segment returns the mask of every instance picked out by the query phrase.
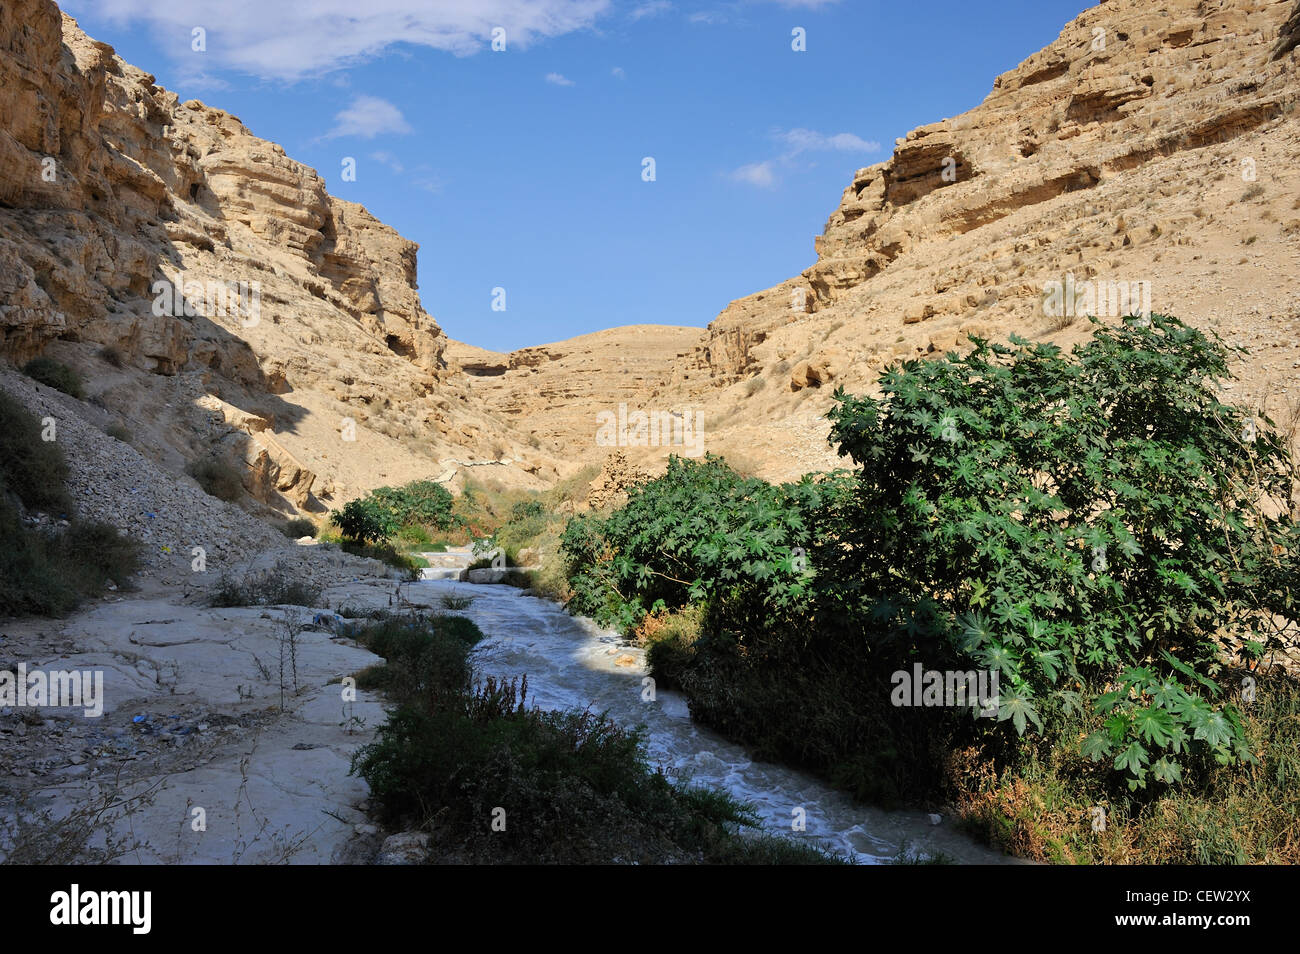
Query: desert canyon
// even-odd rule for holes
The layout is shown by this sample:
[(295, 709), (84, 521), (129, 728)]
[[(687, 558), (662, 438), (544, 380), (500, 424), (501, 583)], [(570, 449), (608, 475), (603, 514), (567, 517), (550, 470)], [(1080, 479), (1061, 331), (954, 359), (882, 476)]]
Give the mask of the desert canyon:
[[(1045, 313), (1044, 288), (1143, 284), (1154, 312), (1171, 314), (1246, 348), (1224, 399), (1293, 425), (1300, 420), (1300, 10), (1297, 0), (1106, 0), (1081, 12), (1052, 43), (996, 78), (978, 107), (913, 128), (882, 162), (847, 173), (804, 269), (778, 285), (737, 298), (717, 317), (689, 313), (500, 354), (449, 339), (426, 308), (438, 290), (416, 288), (417, 247), (358, 205), (330, 195), (323, 177), (216, 106), (180, 98), (81, 30), (52, 0), (3, 0), (0, 24), (0, 386), (37, 416), (57, 421), (78, 509), (145, 542), (139, 593), (98, 602), (66, 621), (20, 620), (6, 626), (0, 654), (105, 667), (118, 686), (103, 727), (4, 717), (0, 767), (25, 796), (57, 806), (187, 776), (190, 785), (161, 790), (150, 860), (347, 860), (374, 856), (381, 846), (347, 762), (359, 739), (351, 716), (381, 720), (382, 704), (368, 694), (341, 720), (330, 681), (375, 659), (326, 630), (305, 632), (302, 701), (289, 715), (266, 715), (270, 687), (249, 688), (238, 674), (273, 650), (279, 619), (259, 608), (215, 609), (201, 604), (192, 553), (202, 547), (210, 574), (289, 561), (327, 591), (329, 602), (379, 607), (409, 597), (376, 562), (287, 541), (271, 523), (300, 515), (317, 519), (380, 486), (429, 479), (457, 491), (471, 476), (530, 491), (548, 488), (588, 468), (606, 466), (592, 493), (665, 468), (669, 446), (611, 446), (597, 440), (598, 414), (626, 408), (693, 415), (705, 451), (724, 455), (740, 472), (775, 482), (841, 466), (824, 419), (836, 387), (867, 394), (890, 363), (968, 348), (967, 334), (1077, 344), (1092, 330), (1083, 315)], [(194, 848), (174, 835), (188, 805), (208, 796), (242, 827)], [(188, 462), (210, 456), (235, 463), (247, 496), (240, 505), (209, 497), (186, 472)], [(16, 369), (39, 355), (68, 364), (88, 383), (85, 401), (35, 383)], [(194, 741), (124, 746), (133, 713), (163, 711)], [(258, 283), (257, 309), (218, 307), (231, 282)], [(985, 860), (984, 850), (937, 832), (930, 841), (956, 857)], [(484, 597), (471, 614), (488, 630), (505, 597)], [(86, 764), (119, 753), (112, 781)], [(177, 289), (179, 308), (157, 309), (160, 286)], [(528, 618), (537, 626), (564, 626), (537, 608)], [(240, 822), (238, 791), (257, 809)], [(913, 830), (881, 814), (878, 827)]]

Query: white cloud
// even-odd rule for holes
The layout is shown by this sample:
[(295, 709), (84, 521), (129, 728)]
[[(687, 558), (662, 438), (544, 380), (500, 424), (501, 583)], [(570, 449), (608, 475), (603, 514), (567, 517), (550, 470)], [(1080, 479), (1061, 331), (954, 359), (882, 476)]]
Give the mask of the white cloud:
[(880, 149), (880, 143), (866, 140), (852, 133), (827, 134), (803, 128), (796, 128), (784, 131), (775, 130), (771, 137), (785, 145), (785, 151), (775, 158), (742, 166), (728, 175), (732, 180), (763, 188), (771, 188), (777, 184), (777, 167), (797, 169), (807, 164), (799, 161), (798, 157), (807, 152), (819, 151), (874, 152)]
[(371, 159), (386, 166), (395, 173), (400, 174), (404, 172), (404, 166), (400, 160), (387, 151), (378, 151), (370, 154)]
[(629, 14), (629, 18), (634, 21), (649, 17), (653, 17), (668, 12), (673, 8), (673, 4), (667, 0), (649, 0), (634, 8)]
[(735, 181), (761, 188), (772, 188), (776, 182), (773, 161), (769, 161), (751, 163), (740, 167), (731, 173), (730, 177)]
[(878, 152), (881, 147), (879, 142), (865, 140), (854, 134), (848, 133), (826, 134), (803, 128), (796, 128), (786, 131), (776, 133), (775, 138), (785, 143), (790, 150), (789, 155), (795, 155), (807, 151), (821, 151), (830, 150), (860, 152)]
[(832, 5), (839, 2), (839, 0), (754, 0), (754, 2), (762, 2), (775, 3), (787, 8), (793, 8), (816, 9)]
[(575, 81), (571, 80), (559, 73), (553, 72), (546, 75), (545, 80), (548, 83), (559, 86), (571, 87), (575, 85)]
[(438, 194), (442, 192), (445, 183), (439, 176), (431, 174), (426, 174), (415, 177), (412, 182), (415, 188), (434, 194)]
[(688, 22), (695, 24), (699, 24), (712, 25), (727, 22), (726, 15), (718, 11), (699, 11), (691, 14), (687, 17)]
[(230, 89), (231, 85), (227, 81), (204, 70), (194, 68), (191, 64), (181, 63), (172, 75), (172, 80), (178, 89), (183, 89), (189, 92), (220, 92)]
[(353, 100), (352, 104), (335, 116), (336, 124), (323, 138), (357, 137), (369, 139), (382, 134), (405, 134), (413, 131), (398, 108), (384, 99), (368, 95), (359, 95)]
[(614, 67), (611, 71), (611, 75), (619, 79), (625, 79), (626, 75), (625, 70), (621, 67)]
[[(182, 63), (192, 57), (205, 57), (211, 67), (231, 68), (265, 78), (289, 80), (326, 73), (376, 56), (395, 44), (404, 43), (466, 55), (489, 45), (494, 27), (504, 27), (509, 48), (524, 48), (540, 40), (587, 28), (611, 9), (611, 0), (411, 0), (241, 0), (224, 0), (218, 5), (209, 0), (64, 0), (63, 5), (74, 15), (148, 24)], [(195, 25), (207, 29), (207, 51), (199, 54), (190, 50), (190, 34)]]

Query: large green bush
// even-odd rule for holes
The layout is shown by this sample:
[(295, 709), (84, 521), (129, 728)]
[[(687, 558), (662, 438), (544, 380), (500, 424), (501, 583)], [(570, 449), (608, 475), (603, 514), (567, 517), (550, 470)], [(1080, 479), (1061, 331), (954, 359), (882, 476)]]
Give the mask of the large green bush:
[(562, 545), (570, 566), (571, 608), (594, 617), (603, 624), (631, 628), (648, 612), (681, 607), (691, 602), (710, 602), (733, 623), (764, 629), (803, 613), (810, 579), (806, 551), (813, 541), (809, 515), (839, 488), (835, 481), (806, 479), (797, 484), (774, 486), (755, 478), (742, 478), (719, 457), (710, 454), (700, 460), (671, 457), (664, 476), (630, 488), (627, 505), (606, 518), (583, 516), (569, 522)]
[(831, 438), (859, 467), (855, 497), (838, 533), (817, 548), (822, 616), (852, 620), (891, 656), (982, 668), (1000, 673), (1000, 720), (1010, 720), (1019, 734), (1044, 727), (1041, 705), (1089, 706), (1108, 717), (1104, 727), (1083, 743), (1089, 757), (1111, 759), (1133, 787), (1177, 780), (1187, 760), (1205, 755), (1221, 762), (1248, 758), (1237, 707), (1223, 698), (1216, 676), (1284, 645), (1278, 617), (1293, 618), (1296, 533), (1288, 510), (1294, 473), (1288, 450), (1268, 420), (1255, 420), (1217, 400), (1215, 383), (1229, 376), (1226, 347), (1174, 319), (1155, 315), (1147, 322), (1098, 329), (1068, 357), (1058, 348), (1013, 338), (1010, 348), (982, 341), (965, 357), (909, 362), (883, 375), (881, 399), (838, 396)]
[(382, 544), (399, 533), (417, 543), (428, 529), (445, 530), (458, 525), (459, 519), (453, 512), (454, 498), (444, 487), (431, 481), (415, 481), (398, 488), (380, 487), (364, 497), (350, 502), (331, 516), (331, 522), (338, 527), (345, 538), (362, 544)]
[(381, 487), (372, 492), (369, 497), (377, 506), (389, 514), (396, 527), (419, 525), (433, 529), (446, 530), (456, 525), (453, 513), (454, 496), (446, 489), (433, 481), (413, 481), (399, 488)]

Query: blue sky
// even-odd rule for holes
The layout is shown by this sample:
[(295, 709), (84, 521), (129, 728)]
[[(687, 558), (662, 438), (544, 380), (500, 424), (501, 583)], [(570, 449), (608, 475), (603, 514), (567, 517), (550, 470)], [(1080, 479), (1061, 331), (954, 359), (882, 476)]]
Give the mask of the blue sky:
[[(239, 0), (63, 0), (85, 30), (178, 93), (231, 111), (259, 136), (281, 143), (291, 156), (320, 170), (334, 194), (356, 201), (419, 245), (422, 304), (453, 338), (504, 351), (630, 323), (707, 325), (728, 302), (780, 282), (814, 262), (813, 243), (856, 169), (889, 158), (894, 140), (916, 126), (958, 114), (983, 100), (996, 76), (1047, 44), (1084, 8), (1084, 0), (931, 0), (923, 5), (861, 0)], [(341, 181), (343, 157), (357, 159), (356, 182)], [(505, 51), (490, 49), (495, 26), (505, 29)], [(205, 29), (206, 51), (193, 51), (193, 27)], [(496, 287), (505, 288), (505, 312), (491, 310)], [(806, 51), (792, 50), (792, 30), (806, 32)], [(643, 158), (655, 159), (655, 181), (643, 180)]]

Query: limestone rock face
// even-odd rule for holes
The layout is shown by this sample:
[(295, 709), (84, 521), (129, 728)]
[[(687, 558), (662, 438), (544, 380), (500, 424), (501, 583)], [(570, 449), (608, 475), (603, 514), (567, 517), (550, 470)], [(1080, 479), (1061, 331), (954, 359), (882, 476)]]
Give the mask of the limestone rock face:
[[(330, 195), (322, 178), (221, 110), (178, 98), (86, 36), (48, 0), (7, 0), (0, 7), (0, 353), (17, 363), (43, 351), (76, 366), (91, 383), (91, 398), (125, 421), (157, 463), (177, 473), (187, 460), (223, 447), (245, 465), (245, 486), (279, 508), (334, 505), (375, 486), (431, 477), (450, 483), (475, 472), (519, 486), (540, 487), (606, 460), (599, 415), (627, 410), (691, 421), (705, 451), (722, 453), (742, 471), (777, 480), (840, 465), (824, 418), (837, 388), (873, 393), (882, 370), (897, 362), (964, 349), (970, 334), (1004, 340), (1012, 333), (1069, 346), (1087, 336), (1085, 316), (1047, 314), (1044, 290), (1065, 281), (1144, 285), (1153, 306), (1250, 348), (1234, 398), (1284, 418), (1300, 366), (1300, 58), (1300, 0), (1104, 0), (1066, 24), (1055, 41), (995, 78), (983, 103), (958, 116), (926, 122), (897, 141), (885, 161), (844, 173), (845, 188), (813, 246), (813, 262), (785, 282), (735, 300), (704, 329), (666, 324), (624, 327), (502, 354), (448, 341), (422, 306), (415, 284), (417, 248), (354, 204)], [(630, 466), (653, 473), (680, 447), (620, 445)], [(155, 308), (159, 281), (179, 289), (171, 308)], [(96, 355), (107, 345), (122, 356), (121, 370)], [(664, 319), (701, 325), (708, 315), (679, 314)]]
[(608, 455), (600, 473), (589, 485), (588, 506), (596, 510), (618, 506), (625, 502), (628, 488), (647, 479), (650, 475), (629, 461), (626, 454), (621, 451), (616, 451)]
[[(440, 456), (473, 457), (483, 443), (517, 444), (508, 427), (471, 407), (452, 409), (459, 390), (447, 381), (444, 334), (423, 308), (416, 287), (416, 246), (371, 216), (362, 206), (331, 196), (322, 177), (224, 112), (194, 100), (184, 101), (86, 35), (49, 0), (6, 0), (0, 7), (0, 356), (18, 364), (44, 351), (76, 367), (92, 382), (92, 395), (128, 418), (148, 410), (151, 420), (131, 420), (162, 462), (173, 465), (242, 434), (247, 486), (261, 500), (279, 505), (278, 490), (305, 502), (315, 472), (361, 491), (376, 484), (425, 476)], [(236, 414), (227, 434), (211, 433), (206, 447), (197, 446), (190, 428), (194, 398), (205, 395), (270, 424), (250, 437)], [(104, 346), (114, 349), (128, 373), (116, 376), (112, 393), (97, 388), (105, 369), (95, 355)], [(532, 454), (534, 473), (550, 472), (544, 455)], [(537, 483), (539, 479), (516, 467), (516, 480)], [(359, 432), (352, 442), (339, 436), (350, 426)]]
[(611, 329), (552, 344), (502, 354), (450, 341), (445, 355), (455, 383), (463, 383), (473, 394), (474, 400), (524, 433), (524, 445), (564, 459), (562, 467), (598, 466), (610, 451), (598, 441), (600, 414), (618, 414), (621, 405), (628, 412), (694, 412), (694, 405), (679, 401), (673, 404), (659, 392), (667, 385), (676, 362), (692, 355), (704, 335), (701, 329), (643, 324)]
[[(1055, 280), (1147, 283), (1154, 310), (1163, 310), (1254, 349), (1245, 364), (1249, 399), (1281, 413), (1300, 366), (1300, 293), (1291, 277), (1300, 272), (1300, 2), (1289, 0), (1105, 0), (1065, 24), (1058, 39), (995, 79), (985, 101), (964, 114), (922, 125), (898, 140), (887, 160), (845, 174), (846, 188), (814, 244), (816, 261), (785, 282), (734, 301), (694, 340), (686, 329), (617, 329), (502, 356), (449, 346), (475, 395), (546, 437), (548, 450), (596, 464), (606, 451), (592, 445), (592, 411), (617, 406), (702, 410), (704, 450), (722, 453), (743, 469), (774, 480), (844, 464), (827, 443), (826, 413), (836, 388), (873, 393), (880, 372), (894, 362), (965, 349), (970, 334), (1005, 340), (1011, 333), (1072, 345), (1091, 328), (1083, 317), (1046, 315), (1043, 290)], [(671, 448), (626, 448), (636, 466), (659, 469)]]
[[(1250, 399), (1280, 409), (1296, 385), (1300, 296), (1289, 276), (1300, 270), (1300, 52), (1300, 3), (1295, 0), (1105, 0), (1065, 25), (1056, 41), (997, 78), (982, 104), (961, 115), (918, 127), (898, 140), (889, 159), (855, 171), (814, 246), (816, 261), (787, 282), (730, 303), (691, 354), (675, 362), (660, 393), (665, 401), (692, 399), (716, 410), (707, 447), (751, 456), (764, 477), (791, 477), (808, 465), (836, 466), (823, 423), (805, 427), (829, 408), (834, 386), (872, 392), (880, 371), (891, 362), (966, 348), (968, 335), (1046, 337), (1068, 345), (1087, 335), (1088, 321), (1045, 315), (1044, 288), (1072, 273), (1079, 281), (1146, 283), (1156, 309), (1246, 344)], [(829, 351), (839, 351), (839, 362), (824, 363)]]

